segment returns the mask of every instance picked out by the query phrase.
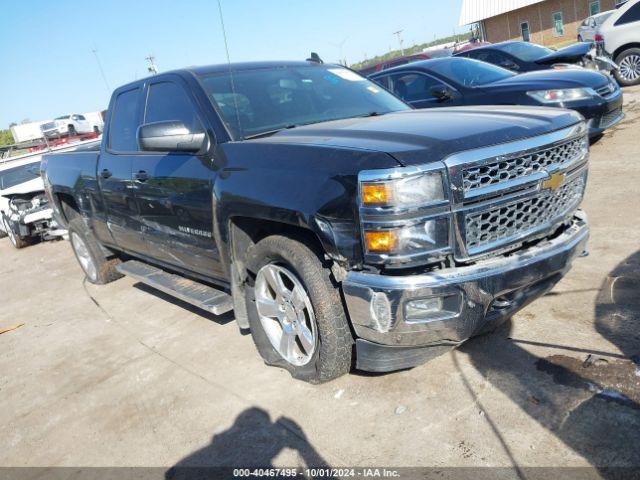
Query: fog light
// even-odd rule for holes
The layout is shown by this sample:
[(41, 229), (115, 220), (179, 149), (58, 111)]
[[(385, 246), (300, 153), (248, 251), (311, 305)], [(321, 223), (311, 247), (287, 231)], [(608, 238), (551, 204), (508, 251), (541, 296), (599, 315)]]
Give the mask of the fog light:
[(391, 327), (391, 308), (390, 303), (386, 295), (381, 292), (377, 292), (372, 295), (370, 303), (370, 310), (372, 322), (372, 327), (376, 330), (382, 332), (388, 332)]
[(462, 294), (459, 292), (456, 293), (417, 299), (406, 302), (404, 306), (404, 321), (407, 323), (424, 323), (434, 321), (450, 319), (459, 315), (462, 307)]

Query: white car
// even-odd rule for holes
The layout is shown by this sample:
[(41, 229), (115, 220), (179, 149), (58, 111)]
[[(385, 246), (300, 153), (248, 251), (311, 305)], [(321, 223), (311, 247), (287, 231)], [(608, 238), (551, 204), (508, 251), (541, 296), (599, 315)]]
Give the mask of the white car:
[(578, 33), (577, 40), (580, 42), (594, 42), (595, 40), (596, 29), (610, 16), (616, 11), (614, 9), (609, 11), (603, 12), (589, 17), (580, 24), (578, 28)]
[(55, 118), (53, 121), (45, 123), (41, 126), (41, 130), (44, 136), (48, 138), (59, 138), (65, 136), (73, 136), (79, 134), (83, 134), (94, 133), (99, 134), (101, 130), (100, 126), (88, 120), (84, 115), (78, 114), (70, 114)]
[(595, 39), (614, 60), (619, 67), (614, 73), (619, 84), (625, 86), (640, 84), (640, 0), (630, 0), (617, 9), (596, 29)]
[(45, 194), (43, 182), (40, 176), (40, 165), (41, 155), (27, 159), (0, 165), (0, 236), (8, 235), (11, 242), (15, 248), (22, 248), (28, 245), (34, 238), (46, 236), (50, 230), (52, 219), (52, 210)]

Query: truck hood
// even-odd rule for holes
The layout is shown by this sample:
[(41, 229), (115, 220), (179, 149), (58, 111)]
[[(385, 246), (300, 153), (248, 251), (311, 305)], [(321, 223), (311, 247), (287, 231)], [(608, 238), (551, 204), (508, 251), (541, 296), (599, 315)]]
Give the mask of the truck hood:
[(38, 177), (21, 184), (17, 185), (5, 190), (0, 190), (0, 195), (6, 197), (13, 195), (17, 195), (26, 194), (37, 192), (44, 191), (44, 187), (42, 179)]
[(256, 142), (321, 146), (381, 151), (390, 154), (402, 165), (424, 164), (430, 161), (441, 160), (454, 153), (522, 139), (547, 133), (567, 127), (580, 121), (582, 117), (574, 111), (539, 107), (515, 107), (481, 106), (442, 108), (427, 110), (411, 110), (370, 117), (338, 120), (284, 130), (270, 137), (252, 140)]

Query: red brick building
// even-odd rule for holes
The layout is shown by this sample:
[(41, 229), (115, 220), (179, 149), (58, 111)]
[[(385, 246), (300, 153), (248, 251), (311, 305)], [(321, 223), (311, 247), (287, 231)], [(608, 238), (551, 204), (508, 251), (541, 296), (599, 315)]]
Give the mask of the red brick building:
[(480, 34), (485, 40), (493, 43), (509, 40), (523, 40), (545, 45), (554, 45), (566, 43), (577, 39), (577, 28), (582, 21), (591, 15), (615, 8), (616, 4), (621, 2), (614, 0), (463, 0), (463, 5), (460, 20), (461, 25), (477, 24)]

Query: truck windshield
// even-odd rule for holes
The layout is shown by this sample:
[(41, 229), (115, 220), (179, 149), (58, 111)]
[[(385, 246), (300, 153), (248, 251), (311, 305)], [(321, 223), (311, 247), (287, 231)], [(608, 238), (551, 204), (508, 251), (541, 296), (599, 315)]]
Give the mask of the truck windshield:
[(247, 138), (269, 133), (285, 128), (359, 116), (378, 115), (394, 111), (409, 110), (409, 106), (378, 86), (350, 70), (338, 66), (310, 65), (306, 66), (267, 69), (239, 70), (232, 72), (232, 78), (228, 72), (200, 76), (201, 81), (210, 98), (218, 108), (225, 122), (236, 138)]
[(4, 171), (0, 171), (0, 189), (5, 190), (34, 179), (40, 177), (40, 162), (39, 162), (12, 168)]
[(515, 75), (513, 72), (486, 62), (465, 58), (454, 57), (436, 61), (428, 64), (428, 68), (440, 76), (453, 83), (471, 88), (481, 86), (511, 77)]

